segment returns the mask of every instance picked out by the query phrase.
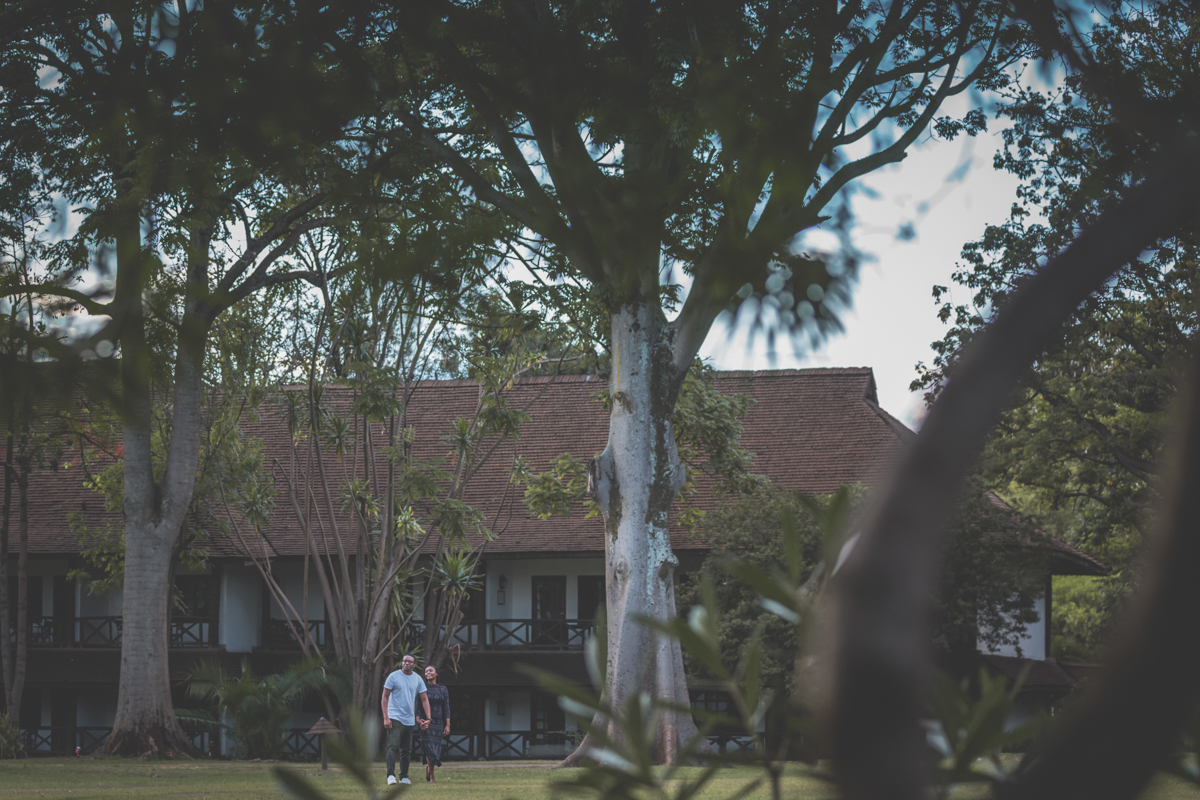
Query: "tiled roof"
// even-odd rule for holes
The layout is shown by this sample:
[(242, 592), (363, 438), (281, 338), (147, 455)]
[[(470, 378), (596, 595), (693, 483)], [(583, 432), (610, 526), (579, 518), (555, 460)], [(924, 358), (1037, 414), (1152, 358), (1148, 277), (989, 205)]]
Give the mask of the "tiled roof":
[[(786, 487), (816, 493), (828, 493), (843, 484), (877, 485), (913, 432), (878, 406), (873, 372), (868, 368), (718, 372), (717, 387), (726, 394), (743, 393), (755, 398), (746, 417), (742, 445), (754, 454), (753, 470)], [(465, 501), (482, 510), (499, 538), (487, 546), (489, 555), (544, 553), (602, 554), (604, 525), (599, 518), (585, 519), (582, 509), (544, 521), (531, 516), (521, 501), (521, 491), (509, 481), (514, 456), (521, 455), (532, 470), (545, 470), (564, 451), (586, 462), (605, 447), (609, 417), (595, 397), (604, 384), (592, 376), (521, 379), (506, 395), (509, 406), (527, 410), (532, 419), (520, 428), (520, 440), (501, 443), (470, 482)], [(84, 511), (92, 527), (106, 520), (99, 495), (83, 487), (83, 470), (77, 465), (31, 478), (30, 548), (33, 553), (69, 555), (80, 551), (67, 523), (67, 512)], [(421, 460), (445, 456), (451, 448), (444, 440), (454, 419), (473, 416), (480, 392), (472, 380), (421, 382), (409, 402), (407, 424), (414, 430), (413, 453)], [(267, 405), (257, 423), (246, 426), (245, 435), (262, 439), (269, 462), (276, 466), (276, 486), (281, 488), (290, 451), (290, 436), (277, 408)], [(304, 554), (302, 531), (283, 497), (265, 533), (267, 552), (286, 556)], [(213, 556), (236, 557), (245, 555), (235, 536), (214, 537), (207, 543)], [(702, 480), (695, 504), (708, 510), (728, 501)], [(705, 543), (678, 527), (671, 535), (676, 550), (704, 549)], [(327, 404), (346, 409), (351, 399), (347, 389), (327, 389)], [(334, 486), (344, 483), (337, 473), (347, 465), (330, 458)], [(386, 468), (381, 451), (375, 462)]]
[[(718, 388), (725, 393), (746, 393), (756, 398), (746, 418), (743, 445), (755, 454), (754, 469), (784, 486), (825, 493), (844, 483), (875, 483), (894, 458), (907, 430), (875, 405), (875, 384), (870, 368), (816, 369), (717, 373)], [(469, 485), (466, 501), (483, 510), (500, 537), (487, 547), (490, 554), (541, 552), (602, 553), (603, 525), (600, 519), (585, 519), (582, 510), (542, 521), (531, 516), (520, 501), (520, 491), (508, 483), (513, 456), (521, 455), (532, 470), (545, 470), (564, 451), (586, 461), (605, 447), (609, 417), (594, 397), (604, 384), (590, 376), (523, 379), (507, 393), (509, 406), (527, 409), (533, 418), (520, 429), (520, 440), (501, 443)], [(30, 494), (30, 552), (68, 555), (80, 551), (66, 524), (68, 511), (84, 511), (93, 528), (106, 520), (99, 495), (83, 487), (83, 471), (77, 466), (32, 476)], [(478, 399), (478, 386), (469, 380), (419, 383), (408, 408), (408, 424), (415, 430), (414, 451), (419, 459), (445, 456), (450, 448), (443, 440), (453, 419), (472, 416)], [(290, 435), (277, 412), (266, 406), (259, 423), (246, 426), (245, 435), (262, 438), (268, 458), (279, 465), (288, 463)], [(303, 539), (291, 511), (282, 501), (265, 533), (269, 551), (283, 555), (303, 554)], [(214, 538), (208, 543), (214, 557), (243, 555), (235, 537)], [(673, 544), (681, 550), (705, 546), (680, 529), (673, 532)], [(713, 509), (724, 501), (703, 485), (696, 504)], [(350, 401), (346, 390), (328, 389), (326, 402), (344, 407)]]
[(1050, 552), (1050, 570), (1053, 575), (1079, 575), (1098, 576), (1107, 575), (1109, 571), (1103, 563), (1079, 549), (1049, 535), (1026, 522), (1010, 505), (992, 492), (987, 492), (987, 498), (992, 504), (1009, 514), (1016, 520), (1014, 527), (1016, 532), (1009, 532), (1009, 539), (1018, 540), (1023, 546), (1034, 542), (1036, 546), (1047, 548)]
[(1061, 662), (1056, 659), (1033, 660), (1015, 657), (987, 654), (981, 656), (985, 664), (992, 669), (1015, 681), (1026, 667), (1030, 665), (1023, 685), (1023, 689), (1036, 690), (1067, 690), (1099, 671), (1098, 665)]

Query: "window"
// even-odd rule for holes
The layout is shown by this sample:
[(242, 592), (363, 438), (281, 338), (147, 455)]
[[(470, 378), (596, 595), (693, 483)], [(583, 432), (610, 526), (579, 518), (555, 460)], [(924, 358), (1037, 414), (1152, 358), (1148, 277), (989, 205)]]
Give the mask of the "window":
[(582, 619), (594, 619), (598, 610), (606, 605), (605, 575), (580, 575), (577, 579), (577, 618)]
[(730, 697), (727, 692), (704, 690), (706, 691), (693, 692), (691, 698), (691, 706), (696, 709), (717, 713), (727, 713), (729, 709)]
[(185, 575), (176, 577), (175, 581), (176, 589), (176, 605), (175, 612), (183, 616), (202, 617), (208, 617), (210, 609), (210, 576), (202, 575)]
[(564, 735), (566, 724), (565, 713), (558, 704), (556, 697), (546, 692), (536, 691), (531, 693), (531, 724), (533, 744), (561, 744), (565, 739)]

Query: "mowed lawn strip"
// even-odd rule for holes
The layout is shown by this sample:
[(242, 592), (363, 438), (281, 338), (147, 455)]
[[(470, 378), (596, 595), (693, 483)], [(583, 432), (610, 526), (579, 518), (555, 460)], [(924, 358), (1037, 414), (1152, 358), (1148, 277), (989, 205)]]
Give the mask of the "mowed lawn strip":
[[(199, 800), (229, 798), (244, 800), (277, 800), (286, 796), (271, 772), (273, 764), (261, 762), (187, 761), (142, 761), (102, 758), (37, 759), (0, 760), (0, 798), (84, 798), (102, 800), (189, 798)], [(440, 797), (455, 800), (551, 800), (550, 780), (570, 777), (570, 771), (551, 771), (551, 762), (479, 762), (448, 766), (439, 770), (437, 786), (425, 783), (422, 769), (413, 771), (419, 779), (404, 796), (409, 799)], [(316, 764), (284, 765), (312, 779), (330, 798), (362, 800), (365, 796), (360, 787), (336, 766), (323, 773)], [(751, 768), (725, 769), (697, 796), (697, 800), (725, 800), (761, 774)], [(837, 796), (831, 785), (789, 769), (784, 781), (783, 796), (789, 800), (823, 800)], [(1159, 775), (1141, 800), (1200, 800), (1200, 790), (1178, 779)], [(975, 786), (953, 792), (954, 800), (972, 800), (990, 795), (985, 786)], [(771, 800), (766, 782), (748, 796), (753, 800)], [(699, 774), (699, 769), (683, 769), (682, 774), (689, 778)], [(383, 765), (375, 766), (382, 787), (384, 779)]]

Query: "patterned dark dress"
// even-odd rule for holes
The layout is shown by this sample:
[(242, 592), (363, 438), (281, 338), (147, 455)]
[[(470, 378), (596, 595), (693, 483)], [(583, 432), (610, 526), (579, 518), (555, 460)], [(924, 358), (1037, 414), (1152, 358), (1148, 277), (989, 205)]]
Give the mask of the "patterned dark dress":
[[(446, 719), (450, 716), (449, 693), (447, 688), (441, 684), (427, 684), (426, 690), (430, 708), (430, 723), (427, 729), (420, 732), (422, 750), (428, 763), (437, 766), (442, 766), (441, 758), (443, 747), (443, 733)], [(423, 717), (423, 709), (418, 702), (418, 717)]]

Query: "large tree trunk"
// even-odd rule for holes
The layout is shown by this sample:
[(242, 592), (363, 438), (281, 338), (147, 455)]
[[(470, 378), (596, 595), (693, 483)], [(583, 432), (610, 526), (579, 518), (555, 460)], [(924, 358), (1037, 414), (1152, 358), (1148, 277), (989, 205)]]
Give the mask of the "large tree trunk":
[(122, 302), (122, 386), (125, 555), (121, 665), (116, 717), (105, 753), (164, 758), (172, 753), (198, 755), (175, 717), (169, 682), (168, 643), (171, 562), (184, 518), (193, 498), (201, 433), (202, 362), (207, 329), (191, 298), (187, 303), (177, 346), (167, 465), (161, 481), (154, 480), (150, 375), (151, 351), (147, 344), (141, 295), (148, 269), (136, 226), (118, 244), (119, 267), (115, 302)]
[(170, 689), (168, 659), (168, 604), (170, 595), (169, 576), (175, 536), (146, 520), (128, 520), (126, 527), (126, 562), (123, 592), (123, 614), (120, 679), (117, 711), (112, 734), (106, 746), (106, 752), (124, 755), (163, 757), (170, 750), (190, 754), (190, 742), (176, 721)]
[(181, 343), (176, 372), (169, 465), (161, 485), (153, 480), (149, 393), (140, 398), (126, 397), (128, 415), (124, 428), (124, 510), (126, 529), (121, 666), (117, 711), (112, 733), (104, 751), (113, 754), (162, 757), (172, 752), (195, 755), (194, 748), (175, 717), (169, 679), (169, 612), (171, 566), (183, 519), (193, 497), (201, 427), (201, 377), (197, 358), (188, 343)]
[[(595, 492), (605, 520), (606, 573), (608, 606), (608, 648), (606, 697), (619, 714), (629, 700), (644, 692), (663, 702), (685, 706), (690, 703), (679, 643), (648, 629), (633, 618), (640, 616), (666, 621), (676, 615), (673, 575), (678, 562), (671, 549), (668, 512), (686, 477), (672, 433), (672, 416), (676, 399), (677, 373), (673, 359), (672, 333), (659, 307), (652, 302), (626, 305), (612, 315), (613, 370), (610, 378), (611, 408), (609, 440), (595, 467)], [(676, 761), (684, 744), (698, 732), (690, 713), (665, 713), (656, 744), (655, 759), (665, 764)], [(588, 740), (562, 763), (566, 767), (587, 756)], [(611, 736), (622, 733), (609, 723)]]
[[(18, 725), (27, 665), (28, 629), (28, 476), (19, 474), (13, 460), (14, 437), (10, 430), (6, 441), (5, 480), (3, 507), (3, 518), (0, 522), (0, 601), (4, 604), (0, 622), (0, 670), (3, 674), (4, 694), (6, 710), (11, 720)], [(19, 538), (17, 568), (17, 605), (14, 621), (13, 610), (8, 607), (8, 554), (11, 511), (11, 490), (14, 482), (18, 485), (19, 521)], [(11, 625), (15, 630), (15, 641), (10, 641), (8, 634)]]

